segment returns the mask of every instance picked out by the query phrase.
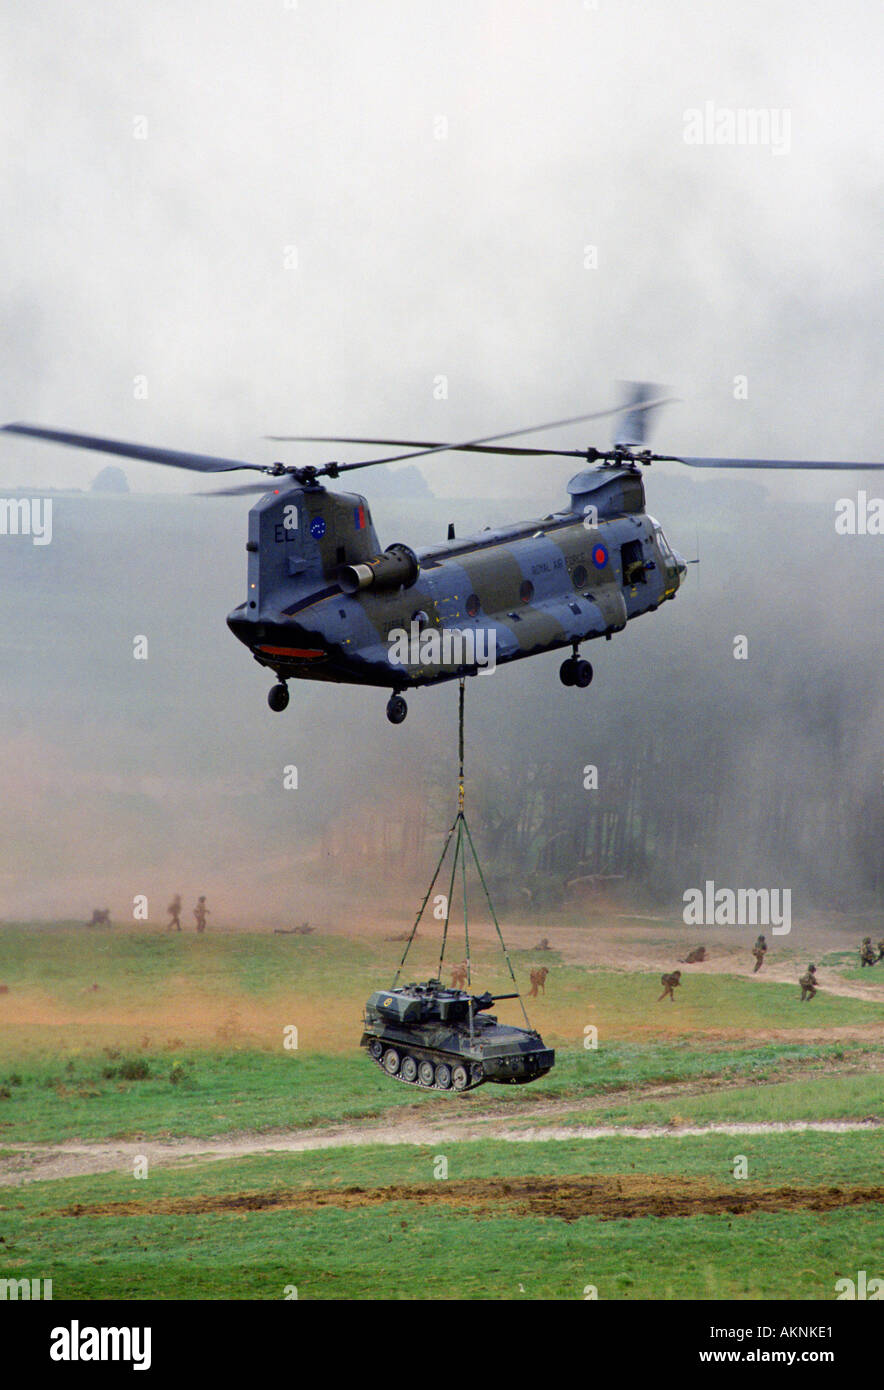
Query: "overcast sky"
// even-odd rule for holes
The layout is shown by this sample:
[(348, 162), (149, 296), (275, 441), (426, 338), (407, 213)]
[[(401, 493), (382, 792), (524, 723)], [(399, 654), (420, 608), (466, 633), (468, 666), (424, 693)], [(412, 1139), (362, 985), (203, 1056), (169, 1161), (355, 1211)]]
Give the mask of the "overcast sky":
[[(882, 146), (880, 63), (884, 12), (868, 0), (762, 0), (741, 4), (679, 0), (445, 0), (243, 0), (113, 0), (5, 0), (0, 21), (3, 176), (0, 416), (268, 462), (280, 453), (264, 432), (410, 433), (443, 438), (507, 429), (610, 404), (616, 377), (660, 380), (685, 400), (667, 413), (655, 441), (669, 451), (880, 457)], [(0, 477), (7, 486), (86, 485), (102, 459), (10, 439), (0, 444)], [(774, 111), (780, 147), (685, 143), (686, 111)], [(453, 456), (429, 464), (437, 493), (531, 492), (527, 466), (489, 462), (480, 488), (473, 461)], [(191, 488), (188, 475), (126, 464), (136, 489)], [(568, 431), (551, 442), (608, 442), (606, 426)], [(283, 458), (322, 461), (326, 450), (296, 445)], [(812, 479), (805, 485), (829, 497), (835, 481)], [(734, 400), (735, 377), (748, 378), (748, 399)], [(557, 495), (568, 465), (550, 464)]]

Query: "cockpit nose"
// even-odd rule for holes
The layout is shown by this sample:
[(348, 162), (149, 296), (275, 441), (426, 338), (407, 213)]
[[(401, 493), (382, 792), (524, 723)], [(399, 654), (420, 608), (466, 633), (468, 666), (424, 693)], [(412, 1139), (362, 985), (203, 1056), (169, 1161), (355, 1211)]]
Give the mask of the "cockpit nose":
[(683, 580), (687, 572), (687, 562), (677, 550), (674, 554), (676, 562), (676, 565), (680, 580)]

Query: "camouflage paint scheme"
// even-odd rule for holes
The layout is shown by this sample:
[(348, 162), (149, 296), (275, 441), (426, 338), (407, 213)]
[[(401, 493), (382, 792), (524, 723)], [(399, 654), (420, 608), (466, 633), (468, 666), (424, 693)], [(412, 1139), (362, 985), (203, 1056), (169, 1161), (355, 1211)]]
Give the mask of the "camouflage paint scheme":
[(248, 599), (228, 616), (227, 623), (260, 663), (275, 670), (281, 679), (313, 679), (388, 687), (398, 691), (475, 672), (476, 667), (437, 664), (402, 666), (390, 661), (390, 630), (409, 630), (414, 615), (421, 614), (422, 628), (494, 631), (497, 665), (621, 631), (628, 621), (674, 597), (686, 571), (685, 562), (671, 550), (658, 524), (646, 514), (642, 478), (636, 468), (602, 466), (581, 471), (569, 482), (569, 504), (555, 514), (417, 551), (418, 575), (408, 586), (366, 588), (347, 595), (338, 583), (343, 566), (375, 561), (382, 553), (364, 496), (330, 491), (319, 485), (276, 486), (249, 511)]

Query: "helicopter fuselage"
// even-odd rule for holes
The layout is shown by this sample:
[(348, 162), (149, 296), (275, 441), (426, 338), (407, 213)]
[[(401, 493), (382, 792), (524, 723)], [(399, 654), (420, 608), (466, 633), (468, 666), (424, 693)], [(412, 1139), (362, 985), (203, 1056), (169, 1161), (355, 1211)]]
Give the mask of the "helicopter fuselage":
[(329, 491), (318, 485), (274, 488), (251, 509), (249, 527), (248, 598), (226, 619), (233, 633), (281, 680), (308, 679), (387, 687), (396, 692), (485, 670), (540, 653), (569, 647), (622, 630), (628, 621), (675, 597), (686, 567), (669, 546), (658, 523), (645, 513), (642, 479), (636, 470), (601, 467), (578, 474), (569, 485), (569, 506), (547, 516), (416, 551), (399, 544), (381, 552), (364, 496)]

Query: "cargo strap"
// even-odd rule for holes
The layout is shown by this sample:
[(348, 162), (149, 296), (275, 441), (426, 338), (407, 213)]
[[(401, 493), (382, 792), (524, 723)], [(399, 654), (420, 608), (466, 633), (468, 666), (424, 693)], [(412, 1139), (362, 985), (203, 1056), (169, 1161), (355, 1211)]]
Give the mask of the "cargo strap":
[(443, 964), (447, 942), (458, 863), (461, 870), (461, 892), (463, 903), (465, 946), (465, 958), (468, 989), (471, 983), (471, 970), (466, 871), (467, 846), (472, 857), (497, 934), (510, 977), (516, 989), (526, 1025), (530, 1028), (530, 1024), (499, 923), (465, 814), (464, 735), (464, 705), (465, 677), (459, 677), (459, 760), (457, 813), (446, 835), (441, 854), (419, 909), (393, 981), (393, 988), (397, 986), (408, 954), (427, 905), (435, 887), (453, 839), (454, 849), (449, 878), (438, 970), (438, 977), (441, 981)]

